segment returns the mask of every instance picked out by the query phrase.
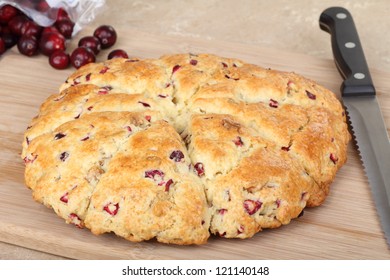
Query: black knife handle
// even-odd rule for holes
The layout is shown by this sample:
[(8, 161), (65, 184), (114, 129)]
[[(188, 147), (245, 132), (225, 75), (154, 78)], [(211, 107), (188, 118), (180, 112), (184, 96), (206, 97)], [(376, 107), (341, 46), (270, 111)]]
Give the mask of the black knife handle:
[(375, 95), (375, 90), (369, 71), (368, 67), (355, 25), (351, 14), (345, 8), (339, 7), (331, 7), (322, 12), (319, 20), (321, 29), (331, 34), (331, 40), (333, 53), (336, 65), (344, 80), (341, 86), (341, 92), (343, 96), (371, 96)]

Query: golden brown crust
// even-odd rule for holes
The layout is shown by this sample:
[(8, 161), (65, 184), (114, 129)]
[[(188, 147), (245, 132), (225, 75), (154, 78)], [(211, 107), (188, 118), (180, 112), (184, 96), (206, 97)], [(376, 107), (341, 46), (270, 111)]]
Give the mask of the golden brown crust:
[(165, 55), (159, 59), (114, 59), (103, 63), (89, 64), (72, 74), (60, 88), (60, 93), (50, 96), (42, 105), (38, 116), (33, 119), (24, 136), (22, 156), (26, 164), (25, 180), (35, 199), (51, 208), (69, 223), (87, 227), (95, 234), (111, 232), (134, 242), (156, 238), (159, 242), (179, 244), (201, 244), (206, 242), (210, 232), (229, 238), (248, 238), (264, 228), (274, 228), (288, 223), (299, 215), (306, 206), (318, 206), (324, 201), (337, 171), (345, 162), (347, 145), (350, 139), (342, 106), (334, 94), (316, 83), (299, 75), (266, 69), (234, 59), (229, 59), (207, 54)]

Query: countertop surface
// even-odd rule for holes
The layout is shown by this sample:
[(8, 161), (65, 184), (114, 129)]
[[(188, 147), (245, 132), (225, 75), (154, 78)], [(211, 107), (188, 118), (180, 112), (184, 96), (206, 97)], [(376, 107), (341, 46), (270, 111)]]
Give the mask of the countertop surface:
[[(94, 27), (104, 23), (119, 28), (131, 27), (150, 34), (163, 35), (171, 35), (196, 38), (206, 40), (218, 40), (241, 43), (305, 54), (316, 57), (329, 59), (333, 56), (330, 47), (330, 37), (320, 30), (318, 24), (318, 17), (324, 9), (333, 6), (342, 6), (348, 9), (353, 16), (359, 33), (369, 67), (390, 72), (390, 37), (388, 31), (390, 27), (390, 3), (386, 0), (367, 1), (363, 0), (347, 0), (342, 1), (330, 0), (315, 1), (305, 0), (299, 0), (295, 1), (283, 0), (268, 1), (264, 0), (200, 0), (196, 1), (184, 0), (167, 0), (163, 1), (155, 0), (107, 0), (105, 8), (89, 26)], [(63, 259), (65, 258), (0, 242), (0, 259)], [(127, 50), (130, 56), (132, 50)]]

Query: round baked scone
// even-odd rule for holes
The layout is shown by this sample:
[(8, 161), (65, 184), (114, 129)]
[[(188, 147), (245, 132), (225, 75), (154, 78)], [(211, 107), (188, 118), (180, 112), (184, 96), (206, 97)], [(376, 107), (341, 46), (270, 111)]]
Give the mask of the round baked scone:
[(26, 165), (25, 176), (26, 185), (32, 190), (34, 199), (50, 207), (69, 223), (88, 228), (95, 234), (112, 232), (133, 242), (156, 238), (160, 242), (178, 244), (204, 244), (211, 233), (228, 238), (248, 238), (265, 228), (274, 228), (288, 223), (299, 215), (306, 206), (318, 206), (324, 201), (337, 171), (346, 161), (347, 145), (350, 139), (344, 111), (336, 95), (315, 82), (299, 75), (267, 69), (240, 61), (207, 54), (165, 55), (158, 59), (114, 59), (101, 63), (88, 64), (72, 74), (60, 88), (59, 93), (51, 96), (43, 103), (38, 114), (27, 128), (24, 138), (22, 156)]

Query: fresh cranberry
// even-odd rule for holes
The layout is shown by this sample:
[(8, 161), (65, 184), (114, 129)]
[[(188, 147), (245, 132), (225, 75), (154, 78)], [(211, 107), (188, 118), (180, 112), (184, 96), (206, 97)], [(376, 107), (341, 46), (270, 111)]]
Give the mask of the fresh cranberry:
[(248, 199), (244, 201), (244, 207), (246, 211), (249, 215), (253, 215), (255, 213), (261, 208), (262, 204), (263, 203), (257, 200), (256, 201), (249, 199)]
[(176, 162), (180, 162), (184, 157), (184, 156), (183, 152), (179, 150), (176, 150), (172, 152), (169, 158), (175, 161)]
[(49, 56), (54, 52), (57, 50), (64, 50), (66, 49), (65, 42), (65, 38), (59, 33), (46, 33), (41, 36), (39, 43), (39, 48), (42, 53), (47, 56)]
[(198, 62), (197, 60), (193, 59), (191, 59), (190, 62), (191, 65), (196, 66)]
[(8, 23), (8, 25), (11, 31), (15, 34), (19, 36), (22, 35), (22, 27), (24, 24), (24, 23), (28, 21), (28, 18), (26, 16), (22, 15), (20, 15), (13, 17)]
[(93, 51), (88, 48), (82, 47), (77, 47), (72, 53), (70, 59), (73, 66), (77, 69), (89, 63), (95, 62), (96, 59), (94, 54)]
[(25, 36), (34, 36), (37, 38), (39, 37), (41, 33), (43, 28), (35, 23), (35, 22), (29, 20), (25, 22), (24, 23), (21, 28), (21, 34)]
[(93, 36), (86, 36), (82, 38), (81, 38), (78, 43), (78, 47), (85, 47), (91, 49), (94, 53), (97, 56), (101, 49), (101, 44), (98, 38), (97, 38)]
[(53, 26), (44, 27), (41, 34), (42, 35), (49, 33), (60, 33), (58, 29), (53, 25)]
[(50, 8), (49, 4), (44, 0), (39, 1), (36, 5), (36, 9), (41, 12), (43, 13), (47, 12)]
[(1, 35), (5, 45), (6, 49), (12, 48), (16, 43), (17, 45), (18, 37), (16, 35), (12, 34), (5, 34)]
[(115, 30), (112, 26), (106, 25), (102, 25), (95, 30), (93, 35), (99, 39), (101, 43), (102, 47), (102, 49), (106, 49), (114, 45), (116, 41), (117, 37), (116, 31)]
[(38, 52), (38, 42), (35, 36), (22, 36), (19, 40), (17, 44), (18, 49), (21, 54), (28, 56), (33, 56), (37, 54)]
[(118, 213), (119, 209), (119, 203), (113, 204), (114, 203), (109, 203), (103, 207), (104, 210), (112, 216), (114, 216)]
[(67, 12), (63, 8), (59, 8), (57, 14), (57, 21), (60, 21), (64, 19), (70, 19), (70, 18)]
[(12, 48), (15, 44), (16, 45), (19, 38), (16, 34), (12, 33), (12, 32), (8, 26), (3, 26), (2, 29), (2, 34), (1, 36), (4, 41), (6, 49)]
[(60, 33), (65, 37), (65, 38), (70, 39), (72, 36), (74, 25), (74, 23), (69, 19), (63, 19), (56, 22), (55, 25)]
[(0, 37), (0, 55), (2, 55), (6, 50), (5, 42), (4, 42), (3, 38)]
[(123, 50), (121, 49), (117, 49), (112, 51), (108, 54), (108, 60), (115, 58), (128, 58), (128, 54)]
[(58, 50), (56, 51), (50, 55), (49, 59), (49, 63), (53, 68), (58, 69), (65, 69), (69, 66), (70, 62), (70, 59), (69, 54), (65, 53), (66, 52), (62, 50)]
[(7, 23), (13, 18), (17, 15), (19, 14), (19, 10), (12, 6), (7, 4), (7, 5), (2, 6), (0, 9), (0, 23), (6, 24)]

